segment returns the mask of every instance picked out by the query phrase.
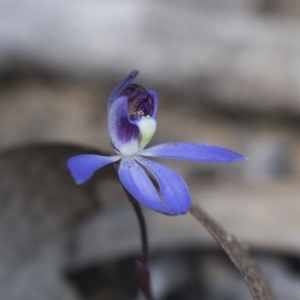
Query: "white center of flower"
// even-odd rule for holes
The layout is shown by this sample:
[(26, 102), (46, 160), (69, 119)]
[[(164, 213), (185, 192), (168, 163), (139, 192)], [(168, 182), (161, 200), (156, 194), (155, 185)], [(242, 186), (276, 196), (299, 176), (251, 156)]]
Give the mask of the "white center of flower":
[(156, 121), (155, 119), (150, 117), (151, 116), (143, 116), (137, 123), (138, 129), (139, 127), (141, 137), (139, 146), (141, 151), (148, 143), (149, 143), (155, 132), (156, 128)]
[(135, 154), (139, 151), (139, 147), (137, 142), (136, 140), (132, 140), (130, 141), (125, 143), (119, 146), (119, 152), (124, 156), (130, 156)]

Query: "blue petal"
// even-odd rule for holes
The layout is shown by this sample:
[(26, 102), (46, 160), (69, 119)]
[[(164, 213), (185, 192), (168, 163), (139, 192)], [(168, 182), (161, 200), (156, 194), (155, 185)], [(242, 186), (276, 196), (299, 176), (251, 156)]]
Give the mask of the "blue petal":
[(119, 96), (110, 106), (108, 112), (108, 128), (111, 141), (116, 151), (123, 154), (129, 155), (137, 152), (139, 148), (139, 128), (135, 124), (131, 124), (129, 121), (127, 106), (128, 106), (128, 96)]
[(118, 156), (109, 157), (107, 156), (103, 156), (91, 154), (84, 154), (80, 155), (74, 156), (69, 159), (67, 163), (68, 168), (72, 176), (77, 184), (81, 184), (84, 183), (90, 179), (95, 172), (96, 171), (101, 168), (108, 164), (112, 163), (120, 159), (122, 157)]
[(133, 70), (119, 85), (114, 88), (109, 98), (108, 106), (108, 110), (109, 109), (111, 105), (118, 97), (121, 92), (135, 79), (139, 72), (138, 70)]
[(162, 201), (159, 196), (153, 184), (148, 176), (141, 166), (140, 166), (132, 159), (127, 158), (121, 160), (120, 166), (118, 172), (120, 181), (129, 193), (139, 202), (147, 207), (160, 212), (167, 214), (172, 214), (167, 207)]
[(140, 154), (141, 155), (149, 157), (157, 157), (174, 159), (195, 161), (198, 162), (205, 162), (212, 163), (210, 162), (220, 163), (224, 163), (237, 162), (242, 161), (247, 159), (246, 157), (227, 149), (221, 147), (210, 145), (194, 143), (168, 143), (166, 144), (161, 144), (142, 151)]
[(159, 100), (158, 99), (158, 95), (156, 91), (157, 90), (151, 89), (147, 89), (148, 97), (150, 96), (150, 99), (154, 102), (148, 101), (149, 108), (144, 110), (145, 111), (145, 115), (148, 115), (153, 118), (156, 118), (156, 114), (158, 109), (158, 104)]
[(187, 186), (185, 182), (182, 177), (171, 169), (166, 167), (162, 165), (146, 159), (139, 157), (137, 160), (153, 175), (157, 182), (158, 182), (162, 198), (169, 209), (171, 214), (177, 215), (178, 214), (185, 214), (189, 209), (191, 205), (191, 200), (189, 191)]

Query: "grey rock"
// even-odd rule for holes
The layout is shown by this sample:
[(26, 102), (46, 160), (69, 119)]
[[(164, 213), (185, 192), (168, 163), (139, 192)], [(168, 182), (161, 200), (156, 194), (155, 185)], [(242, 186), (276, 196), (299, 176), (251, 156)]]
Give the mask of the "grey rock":
[(87, 152), (97, 151), (68, 145), (46, 145), (21, 147), (2, 152), (0, 156), (0, 291), (1, 299), (8, 300), (36, 300), (40, 299), (49, 300), (74, 300), (80, 299), (76, 293), (64, 278), (68, 258), (71, 254), (73, 249), (71, 244), (76, 227), (90, 215), (95, 213), (99, 207), (92, 181), (88, 184), (78, 187), (73, 181), (66, 167), (66, 162), (69, 157), (76, 154)]
[(117, 74), (122, 78), (133, 68), (141, 68), (143, 76), (155, 84), (164, 85), (179, 92), (192, 102), (213, 102), (223, 107), (239, 108), (278, 112), (284, 109), (299, 115), (300, 73), (300, 45), (299, 38), (300, 22), (296, 19), (262, 13), (260, 1), (237, 0), (217, 1), (180, 1), (172, 2), (170, 10), (170, 1), (119, 1), (81, 2), (68, 0), (62, 1), (15, 1), (1, 0), (0, 5), (0, 72), (33, 67), (39, 70), (83, 78), (103, 78)]

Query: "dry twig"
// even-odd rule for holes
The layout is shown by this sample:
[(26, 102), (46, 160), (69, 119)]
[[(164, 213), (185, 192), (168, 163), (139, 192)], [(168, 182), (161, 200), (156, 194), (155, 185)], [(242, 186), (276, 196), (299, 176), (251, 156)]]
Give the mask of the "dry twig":
[(240, 244), (238, 242), (235, 237), (229, 234), (224, 230), (209, 216), (197, 205), (193, 205), (190, 211), (193, 216), (203, 225), (219, 244), (242, 275), (250, 290), (254, 300), (276, 300), (268, 284), (261, 271), (256, 263), (249, 254), (247, 250)]

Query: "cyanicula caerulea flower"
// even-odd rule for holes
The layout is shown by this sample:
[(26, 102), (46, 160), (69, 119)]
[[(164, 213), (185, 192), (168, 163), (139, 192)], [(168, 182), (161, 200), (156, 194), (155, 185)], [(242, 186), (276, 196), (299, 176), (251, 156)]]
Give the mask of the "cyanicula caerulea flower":
[[(120, 181), (127, 191), (139, 202), (145, 206), (162, 213), (171, 215), (184, 214), (189, 210), (191, 203), (190, 193), (186, 184), (182, 177), (171, 169), (148, 159), (148, 157), (154, 157), (201, 162), (228, 163), (246, 160), (244, 156), (229, 150), (217, 146), (195, 143), (167, 143), (144, 149), (151, 139), (156, 129), (156, 115), (158, 107), (158, 97), (156, 91), (152, 89), (146, 89), (139, 85), (131, 83), (139, 73), (135, 70), (130, 73), (111, 93), (108, 104), (108, 128), (112, 145), (117, 155), (112, 156), (103, 156), (91, 154), (84, 154), (71, 157), (68, 161), (68, 168), (77, 184), (82, 184), (89, 180), (96, 171), (106, 165), (119, 161), (118, 174)], [(158, 190), (153, 183), (153, 179), (158, 185)]]

